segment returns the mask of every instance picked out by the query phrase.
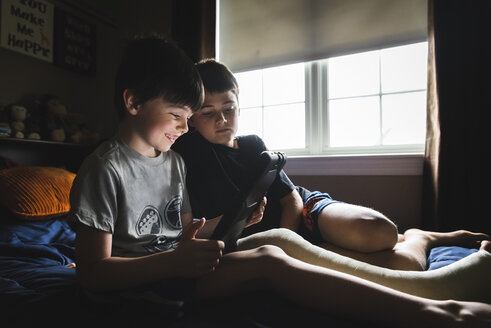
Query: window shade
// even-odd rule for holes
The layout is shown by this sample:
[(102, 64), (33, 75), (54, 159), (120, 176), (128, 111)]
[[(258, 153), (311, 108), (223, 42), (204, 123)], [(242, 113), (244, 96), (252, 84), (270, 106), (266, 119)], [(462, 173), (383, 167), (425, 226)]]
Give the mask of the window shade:
[(427, 30), (427, 0), (238, 0), (219, 0), (219, 29), (218, 33), (219, 59), (235, 71), (306, 61), (386, 46), (426, 40)]

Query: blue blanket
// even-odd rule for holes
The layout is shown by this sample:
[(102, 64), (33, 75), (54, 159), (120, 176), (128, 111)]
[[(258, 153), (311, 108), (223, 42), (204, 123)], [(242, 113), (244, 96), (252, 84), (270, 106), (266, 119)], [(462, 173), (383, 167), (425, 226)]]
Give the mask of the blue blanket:
[(65, 265), (74, 262), (74, 246), (75, 234), (70, 228), (66, 221), (62, 219), (54, 219), (49, 221), (33, 222), (22, 222), (11, 220), (7, 220), (0, 224), (0, 299), (3, 304), (17, 306), (22, 304), (37, 303), (45, 300), (72, 294), (79, 287), (75, 274), (75, 270)]

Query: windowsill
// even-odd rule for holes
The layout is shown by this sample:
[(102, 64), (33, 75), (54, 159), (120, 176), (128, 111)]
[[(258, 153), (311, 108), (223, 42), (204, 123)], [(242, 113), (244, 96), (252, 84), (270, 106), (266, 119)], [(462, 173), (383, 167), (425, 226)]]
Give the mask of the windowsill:
[(423, 174), (423, 166), (424, 154), (412, 154), (410, 155), (376, 155), (344, 156), (318, 156), (314, 157), (300, 156), (293, 156), (288, 158), (284, 169), (287, 174), (293, 176), (315, 176), (344, 175), (349, 176), (372, 175), (400, 175), (417, 176)]

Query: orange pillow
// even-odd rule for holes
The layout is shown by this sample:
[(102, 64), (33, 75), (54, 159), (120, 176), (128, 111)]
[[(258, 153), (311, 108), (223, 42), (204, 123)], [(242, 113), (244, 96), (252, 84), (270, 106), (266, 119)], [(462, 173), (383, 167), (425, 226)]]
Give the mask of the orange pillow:
[(0, 204), (12, 211), (18, 218), (33, 221), (45, 220), (68, 213), (70, 208), (69, 201), (69, 195), (75, 174), (63, 169), (52, 167), (17, 167), (0, 170)]

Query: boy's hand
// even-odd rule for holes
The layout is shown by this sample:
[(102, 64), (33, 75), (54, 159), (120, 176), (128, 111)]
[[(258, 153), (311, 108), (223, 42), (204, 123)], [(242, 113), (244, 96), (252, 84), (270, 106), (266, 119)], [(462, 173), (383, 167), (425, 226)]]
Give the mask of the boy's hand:
[(256, 224), (260, 222), (262, 220), (265, 208), (267, 202), (266, 197), (264, 197), (259, 206), (251, 215), (247, 221), (245, 226), (246, 228), (254, 224)]
[(190, 277), (197, 277), (213, 271), (218, 264), (220, 259), (222, 256), (222, 251), (225, 245), (222, 241), (202, 239), (195, 239), (197, 233), (204, 225), (206, 221), (203, 217), (201, 220), (195, 220), (184, 229), (180, 239), (179, 245), (175, 251), (177, 270), (181, 276)]

